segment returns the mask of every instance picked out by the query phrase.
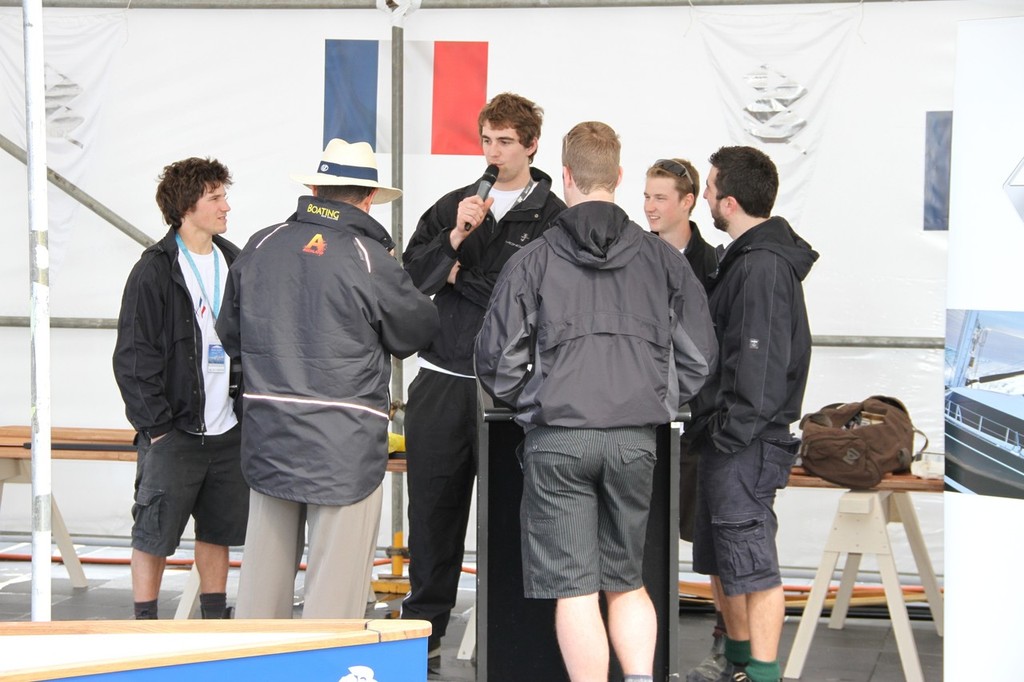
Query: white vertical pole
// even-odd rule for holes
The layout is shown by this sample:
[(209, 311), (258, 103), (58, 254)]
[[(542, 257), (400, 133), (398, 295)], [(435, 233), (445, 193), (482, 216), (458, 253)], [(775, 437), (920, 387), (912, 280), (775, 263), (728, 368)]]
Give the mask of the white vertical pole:
[(26, 122), (30, 244), (31, 343), (32, 503), (32, 600), (31, 615), (33, 621), (49, 621), (51, 617), (51, 435), (49, 282), (45, 93), (43, 45), (42, 0), (23, 0), (25, 64)]

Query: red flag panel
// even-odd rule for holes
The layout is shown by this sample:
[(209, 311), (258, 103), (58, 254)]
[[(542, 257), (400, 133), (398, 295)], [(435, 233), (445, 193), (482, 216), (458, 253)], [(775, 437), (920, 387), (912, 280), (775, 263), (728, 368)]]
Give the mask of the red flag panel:
[(438, 41), (434, 46), (433, 103), (431, 153), (436, 154), (459, 155), (473, 155), (481, 153), (477, 118), (486, 101), (488, 42), (442, 42)]

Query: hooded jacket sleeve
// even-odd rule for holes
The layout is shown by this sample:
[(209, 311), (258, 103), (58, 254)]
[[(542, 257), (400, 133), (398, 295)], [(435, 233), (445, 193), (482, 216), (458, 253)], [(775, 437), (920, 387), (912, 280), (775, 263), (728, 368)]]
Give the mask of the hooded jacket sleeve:
[(722, 394), (719, 404), (724, 405), (711, 425), (712, 439), (718, 450), (727, 453), (736, 452), (758, 438), (786, 400), (787, 373), (792, 349), (792, 305), (796, 280), (789, 265), (780, 256), (765, 250), (752, 251), (733, 266), (745, 268), (743, 286), (733, 302), (726, 329), (721, 330), (723, 360), (720, 385)]
[(163, 331), (164, 307), (170, 303), (165, 300), (165, 288), (159, 283), (167, 277), (158, 272), (156, 256), (149, 255), (138, 262), (129, 275), (122, 298), (113, 361), (114, 376), (125, 404), (126, 416), (136, 430), (149, 432), (153, 436), (161, 435), (172, 429), (172, 412), (166, 396), (164, 381), (164, 339)]
[(482, 327), (476, 338), (474, 358), (475, 372), (483, 387), (494, 399), (515, 406), (519, 395), (529, 378), (533, 362), (532, 345), (537, 307), (534, 292), (530, 290), (521, 258), (512, 258), (499, 277), (485, 315)]
[(381, 342), (386, 350), (396, 357), (403, 359), (426, 347), (436, 335), (440, 326), (436, 307), (429, 297), (417, 289), (408, 273), (402, 269), (395, 258), (375, 246), (365, 249), (370, 258), (371, 276), (377, 301), (378, 326)]
[(679, 395), (679, 408), (694, 398), (717, 367), (718, 345), (703, 286), (697, 279), (689, 265), (684, 263), (680, 285), (671, 301), (672, 315), (672, 345)]

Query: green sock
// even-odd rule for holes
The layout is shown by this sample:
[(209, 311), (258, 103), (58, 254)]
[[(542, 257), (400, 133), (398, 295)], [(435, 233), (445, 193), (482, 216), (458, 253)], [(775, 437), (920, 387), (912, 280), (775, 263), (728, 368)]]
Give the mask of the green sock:
[(746, 668), (746, 674), (752, 682), (778, 682), (781, 678), (781, 673), (778, 661), (766, 662), (750, 658)]
[(736, 641), (726, 636), (724, 652), (726, 659), (736, 665), (746, 665), (751, 659), (751, 648), (749, 640)]

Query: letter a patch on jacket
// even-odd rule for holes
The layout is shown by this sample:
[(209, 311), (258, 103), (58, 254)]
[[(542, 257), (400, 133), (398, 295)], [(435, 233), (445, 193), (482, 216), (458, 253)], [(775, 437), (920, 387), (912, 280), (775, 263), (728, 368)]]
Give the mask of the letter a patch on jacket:
[(318, 233), (309, 241), (303, 249), (303, 252), (319, 256), (321, 256), (325, 253), (327, 244), (322, 234)]

